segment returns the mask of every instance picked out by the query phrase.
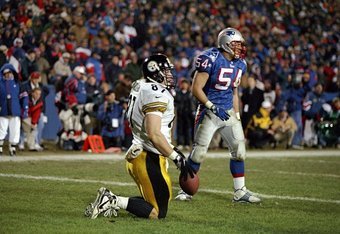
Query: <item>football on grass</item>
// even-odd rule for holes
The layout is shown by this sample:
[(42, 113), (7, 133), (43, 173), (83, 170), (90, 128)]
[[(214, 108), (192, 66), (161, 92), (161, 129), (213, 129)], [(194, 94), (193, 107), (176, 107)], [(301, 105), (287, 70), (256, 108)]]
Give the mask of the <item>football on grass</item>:
[(199, 186), (199, 176), (196, 174), (195, 173), (193, 178), (188, 174), (186, 179), (185, 181), (185, 176), (181, 173), (179, 177), (179, 183), (182, 190), (186, 193), (190, 195), (195, 195), (193, 194), (197, 193)]

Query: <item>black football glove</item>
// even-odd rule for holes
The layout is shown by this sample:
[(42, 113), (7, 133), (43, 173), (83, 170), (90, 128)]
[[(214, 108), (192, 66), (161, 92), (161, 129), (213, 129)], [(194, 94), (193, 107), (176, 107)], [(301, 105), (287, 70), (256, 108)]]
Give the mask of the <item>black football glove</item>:
[(173, 161), (176, 165), (178, 170), (179, 168), (180, 172), (180, 177), (184, 177), (184, 181), (188, 180), (187, 179), (187, 175), (189, 174), (191, 178), (195, 178), (194, 177), (195, 172), (194, 171), (191, 167), (186, 160), (185, 156), (184, 155), (178, 148), (174, 147), (174, 151), (178, 153), (178, 156)]

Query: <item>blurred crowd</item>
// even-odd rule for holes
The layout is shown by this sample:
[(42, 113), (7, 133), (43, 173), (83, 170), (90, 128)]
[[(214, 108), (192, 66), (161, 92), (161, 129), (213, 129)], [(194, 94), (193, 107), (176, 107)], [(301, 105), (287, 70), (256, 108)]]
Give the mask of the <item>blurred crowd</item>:
[[(88, 135), (101, 134), (106, 147), (128, 147), (131, 142), (131, 131), (124, 116), (132, 83), (142, 76), (140, 66), (144, 59), (153, 53), (160, 52), (166, 54), (175, 65), (174, 73), (179, 85), (175, 99), (177, 104), (177, 128), (175, 136), (179, 148), (190, 148), (193, 131), (186, 126), (193, 126), (194, 121), (195, 103), (190, 93), (192, 64), (196, 55), (208, 48), (216, 46), (216, 39), (219, 31), (228, 26), (239, 29), (247, 43), (248, 75), (242, 81), (240, 90), (242, 110), (242, 122), (250, 147), (259, 148), (267, 145), (274, 148), (281, 144), (287, 148), (339, 146), (339, 127), (338, 118), (340, 105), (339, 96), (339, 13), (336, 9), (336, 1), (308, 1), (302, 0), (278, 1), (272, 0), (190, 1), (168, 0), (164, 1), (72, 0), (0, 0), (0, 67), (8, 63), (12, 65), (20, 84), (27, 83), (29, 99), (42, 99), (39, 116), (24, 121), (29, 127), (22, 134), (19, 146), (23, 150), (25, 139), (34, 128), (34, 141), (30, 137), (29, 150), (43, 150), (41, 135), (46, 121), (44, 100), (48, 94), (48, 86), (55, 89), (55, 103), (62, 126), (58, 135), (60, 147), (70, 150), (79, 149)], [(211, 144), (211, 148), (224, 147), (217, 135)], [(37, 102), (30, 102), (31, 109)]]

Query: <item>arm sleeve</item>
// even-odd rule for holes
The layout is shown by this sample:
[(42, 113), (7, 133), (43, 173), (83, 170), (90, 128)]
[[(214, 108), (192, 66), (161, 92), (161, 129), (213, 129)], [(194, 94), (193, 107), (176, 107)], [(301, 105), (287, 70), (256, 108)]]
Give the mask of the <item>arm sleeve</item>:
[(199, 72), (205, 72), (209, 74), (210, 74), (212, 67), (213, 66), (211, 58), (204, 54), (200, 54), (195, 60), (195, 70), (197, 70)]

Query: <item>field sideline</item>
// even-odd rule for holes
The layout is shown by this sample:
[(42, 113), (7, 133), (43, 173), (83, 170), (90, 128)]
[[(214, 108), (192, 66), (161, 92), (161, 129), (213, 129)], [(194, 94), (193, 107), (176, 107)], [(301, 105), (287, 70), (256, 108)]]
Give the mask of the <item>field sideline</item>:
[[(136, 186), (126, 172), (124, 154), (95, 154), (75, 152), (68, 153), (64, 152), (50, 153), (40, 152), (36, 153), (28, 152), (26, 156), (20, 155), (16, 157), (0, 156), (0, 210), (5, 211), (0, 213), (0, 233), (147, 233), (304, 233), (340, 233), (340, 221), (338, 217), (340, 210), (340, 150), (270, 151), (247, 151), (246, 173), (247, 187), (260, 195), (264, 202), (259, 205), (232, 204), (232, 183), (225, 151), (210, 151), (200, 171), (201, 185), (198, 193), (191, 202), (171, 201), (167, 218), (159, 222), (154, 222), (137, 218), (121, 210), (117, 216), (109, 219), (101, 217), (95, 220), (89, 220), (83, 217), (84, 207), (95, 198), (95, 190), (102, 186), (108, 187), (120, 195), (139, 195)], [(171, 162), (169, 169), (173, 184), (174, 194), (179, 190), (178, 172)]]

